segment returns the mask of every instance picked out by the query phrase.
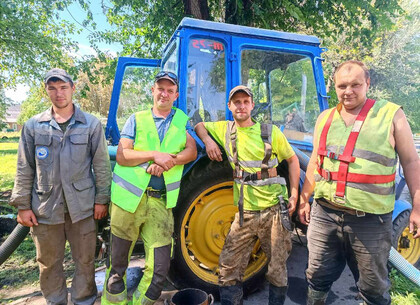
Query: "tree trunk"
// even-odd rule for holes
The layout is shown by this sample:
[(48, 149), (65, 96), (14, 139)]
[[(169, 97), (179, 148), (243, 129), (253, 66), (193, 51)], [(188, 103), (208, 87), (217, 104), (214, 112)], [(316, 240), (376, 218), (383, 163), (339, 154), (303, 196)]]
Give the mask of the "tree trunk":
[(227, 23), (234, 24), (238, 24), (238, 23), (237, 2), (234, 0), (226, 0), (225, 5), (226, 5), (225, 10), (225, 22)]
[(253, 26), (253, 11), (251, 7), (253, 2), (250, 0), (226, 0), (225, 5), (225, 23), (244, 25), (249, 26)]
[(184, 14), (188, 16), (191, 16), (198, 19), (209, 20), (210, 18), (209, 9), (207, 0), (183, 0), (184, 8)]

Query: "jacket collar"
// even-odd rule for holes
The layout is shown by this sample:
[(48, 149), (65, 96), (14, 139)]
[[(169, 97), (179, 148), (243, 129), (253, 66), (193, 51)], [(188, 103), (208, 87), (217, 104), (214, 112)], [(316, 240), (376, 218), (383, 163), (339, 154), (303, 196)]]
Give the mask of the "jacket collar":
[[(87, 122), (85, 117), (83, 113), (77, 106), (73, 104), (74, 108), (74, 113), (71, 119), (72, 120), (77, 121), (83, 124), (86, 124)], [(50, 107), (50, 108), (43, 112), (40, 117), (39, 120), (41, 122), (49, 122), (54, 119), (53, 118), (52, 111), (52, 107)]]

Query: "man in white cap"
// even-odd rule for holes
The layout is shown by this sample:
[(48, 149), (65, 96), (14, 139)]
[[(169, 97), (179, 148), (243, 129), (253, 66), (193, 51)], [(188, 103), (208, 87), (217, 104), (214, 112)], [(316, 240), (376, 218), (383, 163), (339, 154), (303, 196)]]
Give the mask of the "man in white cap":
[(52, 108), (31, 118), (24, 124), (19, 142), (17, 172), (10, 203), (18, 209), (18, 223), (31, 228), (32, 237), (35, 243), (40, 271), (40, 287), (48, 305), (67, 304), (68, 295), (65, 275), (63, 271), (63, 264), (66, 239), (70, 245), (75, 266), (75, 272), (70, 289), (72, 304), (85, 305), (95, 304), (97, 292), (94, 276), (94, 264), (96, 240), (95, 219), (100, 219), (107, 215), (110, 192), (111, 173), (106, 141), (100, 121), (95, 117), (82, 111), (73, 104), (72, 98), (75, 88), (72, 78), (65, 70), (54, 68), (47, 73), (44, 80), (46, 91), (52, 103)]
[[(204, 142), (208, 156), (211, 160), (222, 161), (222, 154), (216, 142), (224, 148), (234, 172), (234, 199), (239, 208), (231, 227), (219, 259), (219, 266), (220, 270), (219, 281), (220, 300), (222, 305), (240, 305), (243, 301), (242, 281), (245, 270), (248, 264), (250, 255), (257, 238), (261, 241), (261, 246), (269, 261), (266, 277), (270, 284), (269, 289), (269, 305), (282, 305), (285, 301), (288, 284), (286, 262), (291, 250), (291, 227), (289, 215), (295, 210), (298, 193), (299, 170), (299, 162), (292, 148), (277, 126), (269, 124), (260, 124), (251, 118), (251, 112), (254, 107), (253, 95), (249, 88), (240, 85), (230, 90), (228, 105), (235, 121), (226, 121), (199, 123), (195, 126), (196, 133)], [(285, 178), (278, 176), (276, 167), (284, 159), (288, 164), (291, 195), (289, 198)]]

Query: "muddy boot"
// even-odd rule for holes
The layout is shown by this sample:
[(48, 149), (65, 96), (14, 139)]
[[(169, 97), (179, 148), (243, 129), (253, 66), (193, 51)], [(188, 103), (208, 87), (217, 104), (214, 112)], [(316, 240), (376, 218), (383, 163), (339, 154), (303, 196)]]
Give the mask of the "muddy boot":
[(288, 287), (286, 286), (278, 287), (271, 284), (269, 286), (269, 305), (283, 305), (285, 301), (286, 297), (287, 289)]
[(221, 305), (242, 305), (243, 303), (243, 294), (242, 283), (230, 286), (219, 286), (220, 300)]
[(306, 305), (324, 305), (327, 297), (328, 296), (328, 292), (318, 291), (314, 290), (309, 287), (308, 286), (307, 301)]

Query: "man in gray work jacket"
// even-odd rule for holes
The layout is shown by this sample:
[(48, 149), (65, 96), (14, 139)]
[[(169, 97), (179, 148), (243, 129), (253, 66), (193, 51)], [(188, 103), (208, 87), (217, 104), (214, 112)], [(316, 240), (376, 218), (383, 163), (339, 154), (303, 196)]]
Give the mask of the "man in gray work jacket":
[(66, 278), (63, 271), (63, 262), (66, 239), (70, 244), (75, 266), (75, 272), (71, 287), (71, 299), (74, 304), (89, 305), (95, 302), (97, 292), (94, 276), (94, 259), (96, 240), (95, 219), (103, 218), (107, 214), (110, 192), (111, 173), (107, 146), (100, 121), (92, 115), (83, 112), (74, 105), (72, 99), (75, 88), (72, 78), (63, 70), (55, 68), (47, 73), (44, 80), (47, 93), (52, 103), (52, 107), (28, 120), (23, 127), (19, 143), (17, 173), (10, 203), (18, 209), (18, 223), (31, 228), (31, 233), (36, 246), (40, 275), (41, 290), (48, 304), (67, 304), (67, 293)]

